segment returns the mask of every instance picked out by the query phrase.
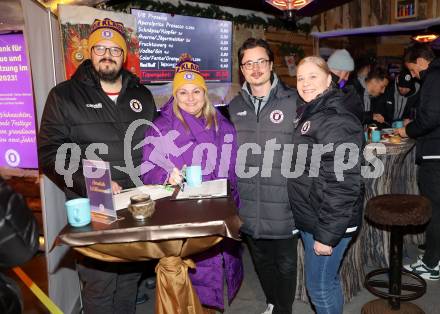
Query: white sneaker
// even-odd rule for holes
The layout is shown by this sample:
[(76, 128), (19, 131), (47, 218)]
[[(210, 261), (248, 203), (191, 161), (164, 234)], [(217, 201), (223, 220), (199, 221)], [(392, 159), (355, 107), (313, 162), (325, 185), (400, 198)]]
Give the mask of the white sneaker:
[(423, 263), (422, 259), (418, 259), (415, 263), (408, 265), (404, 265), (404, 268), (409, 271), (419, 275), (424, 279), (429, 280), (439, 280), (440, 278), (440, 272), (439, 265), (438, 265), (432, 269), (428, 267)]
[(274, 305), (269, 303), (268, 303), (266, 308), (264, 312), (261, 314), (272, 314), (274, 307)]

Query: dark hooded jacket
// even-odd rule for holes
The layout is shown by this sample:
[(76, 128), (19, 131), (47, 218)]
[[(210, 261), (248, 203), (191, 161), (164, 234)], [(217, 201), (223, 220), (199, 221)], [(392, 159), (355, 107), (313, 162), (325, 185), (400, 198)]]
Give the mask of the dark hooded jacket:
[(363, 124), (367, 124), (376, 123), (373, 119), (373, 114), (375, 111), (375, 109), (377, 97), (370, 97), (371, 101), (370, 108), (371, 109), (367, 111), (365, 110), (364, 97), (365, 89), (359, 81), (357, 77), (354, 77), (353, 79), (349, 81), (349, 86), (351, 86), (358, 95), (360, 102), (361, 100), (363, 115)]
[[(298, 229), (312, 234), (316, 240), (324, 244), (333, 246), (337, 245), (341, 238), (356, 231), (362, 220), (363, 194), (361, 172), (361, 157), (364, 134), (359, 118), (345, 108), (343, 104), (345, 95), (339, 89), (331, 88), (316, 99), (306, 104), (296, 126), (293, 137), (294, 149), (291, 170), (300, 171), (293, 177), (288, 179), (288, 188), (289, 198), (294, 214), (295, 222)], [(312, 158), (312, 147), (315, 151), (313, 157), (320, 156), (315, 154), (320, 150), (320, 145), (325, 145), (320, 159)], [(341, 165), (346, 165), (347, 169), (343, 170)], [(299, 100), (301, 106), (302, 100)]]
[(11, 187), (0, 177), (0, 268), (13, 267), (22, 264), (31, 259), (38, 249), (39, 241), (38, 242), (39, 235), (37, 223), (23, 196), (13, 191)]
[(419, 164), (424, 160), (423, 156), (440, 156), (440, 90), (439, 86), (440, 78), (440, 59), (436, 59), (431, 62), (426, 70), (420, 73), (421, 83), (420, 98), (420, 102), (417, 108), (416, 117), (413, 121), (406, 126), (406, 132), (408, 136), (417, 140), (416, 145), (416, 160)]
[[(386, 122), (385, 127), (390, 127), (394, 121), (406, 119), (411, 119), (413, 116), (413, 114), (419, 103), (419, 85), (411, 90), (408, 94), (404, 96), (396, 93), (399, 93), (398, 88), (395, 82), (389, 84), (385, 90), (384, 94), (378, 97), (375, 103), (375, 113), (381, 114), (384, 118)], [(404, 101), (404, 105), (401, 105), (400, 111), (396, 112), (396, 101)]]
[[(138, 78), (126, 70), (122, 70), (122, 88), (115, 104), (103, 90), (90, 60), (86, 60), (79, 67), (71, 79), (59, 84), (50, 91), (45, 106), (39, 134), (38, 148), (40, 169), (55, 183), (64, 190), (68, 199), (86, 196), (86, 190), (81, 162), (89, 145), (95, 143), (103, 143), (108, 147), (108, 151), (95, 151), (97, 158), (110, 162), (112, 179), (117, 182), (122, 188), (129, 188), (135, 186), (128, 174), (115, 168), (115, 166), (126, 167), (124, 158), (130, 151), (134, 167), (140, 165), (142, 154), (141, 148), (134, 151), (133, 147), (143, 139), (147, 127), (145, 124), (136, 128), (129, 147), (124, 149), (124, 139), (128, 128), (132, 122), (138, 119), (145, 119), (151, 121), (157, 116), (157, 112), (152, 95), (148, 89), (141, 85)], [(55, 164), (58, 148), (65, 143), (74, 143), (79, 146), (81, 155), (80, 159), (68, 153), (66, 158), (67, 162), (65, 168), (71, 163), (79, 165), (73, 176), (73, 186), (68, 187), (63, 176), (56, 171)]]
[[(349, 84), (345, 84), (340, 90), (342, 91), (344, 96), (342, 102), (343, 106), (350, 112), (354, 114), (362, 124), (364, 117), (363, 105), (361, 100), (353, 85)], [(332, 81), (335, 86), (338, 86), (339, 77), (333, 73), (331, 73)]]
[[(295, 226), (292, 212), (287, 194), (286, 177), (282, 168), (283, 152), (286, 148), (286, 144), (291, 144), (292, 136), (296, 114), (296, 102), (297, 94), (295, 90), (285, 86), (279, 80), (277, 84), (273, 83), (267, 102), (257, 116), (249, 91), (242, 90), (239, 95), (234, 98), (229, 105), (230, 118), (236, 128), (239, 150), (236, 169), (241, 169), (238, 173), (238, 188), (240, 199), (240, 205), (239, 214), (243, 222), (241, 231), (257, 239), (282, 239), (291, 238)], [(274, 149), (272, 156), (270, 148)], [(256, 143), (259, 148), (254, 148)]]
[[(8, 268), (18, 266), (23, 264), (32, 258), (38, 249), (39, 243), (39, 235), (37, 223), (31, 211), (28, 207), (25, 200), (21, 195), (17, 193), (0, 177), (0, 268)], [(9, 314), (22, 312), (23, 304), (20, 294), (20, 289), (16, 283), (5, 275), (0, 272), (0, 313)]]

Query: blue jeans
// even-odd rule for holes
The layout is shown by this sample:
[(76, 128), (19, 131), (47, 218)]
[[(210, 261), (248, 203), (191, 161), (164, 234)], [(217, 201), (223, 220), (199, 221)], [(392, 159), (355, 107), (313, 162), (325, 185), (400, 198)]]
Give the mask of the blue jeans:
[(305, 273), (306, 287), (312, 303), (315, 307), (317, 314), (342, 314), (344, 300), (340, 281), (339, 270), (344, 253), (351, 239), (352, 238), (342, 238), (336, 247), (333, 248), (332, 255), (328, 256), (320, 256), (316, 255), (313, 248), (315, 241), (312, 234), (305, 232), (301, 232), (301, 235), (305, 251)]

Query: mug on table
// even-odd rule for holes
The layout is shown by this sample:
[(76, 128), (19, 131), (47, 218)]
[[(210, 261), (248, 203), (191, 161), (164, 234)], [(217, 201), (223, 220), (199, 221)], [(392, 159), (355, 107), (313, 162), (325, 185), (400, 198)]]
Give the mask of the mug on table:
[(186, 182), (189, 187), (196, 187), (201, 185), (202, 181), (202, 173), (201, 166), (188, 166), (186, 169), (185, 176)]
[(69, 224), (75, 227), (81, 227), (86, 225), (91, 222), (91, 213), (90, 202), (88, 198), (76, 198), (78, 199), (73, 199), (66, 202), (65, 205), (67, 212), (67, 217)]
[(381, 131), (379, 130), (372, 130), (371, 135), (371, 141), (375, 143), (380, 142), (381, 138)]
[(403, 121), (399, 120), (401, 121), (395, 121), (392, 123), (392, 127), (395, 128), (402, 128), (404, 126)]

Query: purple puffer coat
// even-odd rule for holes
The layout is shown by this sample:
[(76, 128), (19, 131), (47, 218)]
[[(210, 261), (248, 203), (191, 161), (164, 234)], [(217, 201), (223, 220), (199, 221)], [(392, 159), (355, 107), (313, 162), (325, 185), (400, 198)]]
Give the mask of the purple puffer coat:
[[(230, 182), (231, 192), (238, 208), (239, 202), (235, 164), (237, 153), (236, 131), (229, 121), (217, 111), (218, 129), (216, 133), (214, 126), (206, 130), (204, 118), (198, 118), (181, 110), (182, 115), (189, 128), (188, 130), (175, 115), (171, 103), (162, 107), (160, 117), (154, 120), (155, 127), (150, 127), (146, 134), (147, 143), (144, 147), (143, 154), (142, 179), (145, 184), (161, 184), (167, 181), (173, 167), (180, 169), (185, 165), (189, 166), (193, 164), (202, 166), (203, 174), (203, 181), (207, 181), (226, 177)], [(205, 252), (191, 257), (196, 263), (196, 270), (190, 270), (190, 277), (202, 304), (220, 309), (224, 309), (223, 288), (225, 275), (228, 288), (228, 298), (230, 303), (237, 293), (243, 279), (242, 249), (241, 243), (230, 239), (224, 239), (222, 242)], [(198, 154), (197, 151), (203, 151), (203, 154)], [(159, 130), (162, 136), (157, 135)], [(196, 154), (192, 155), (196, 149)]]

